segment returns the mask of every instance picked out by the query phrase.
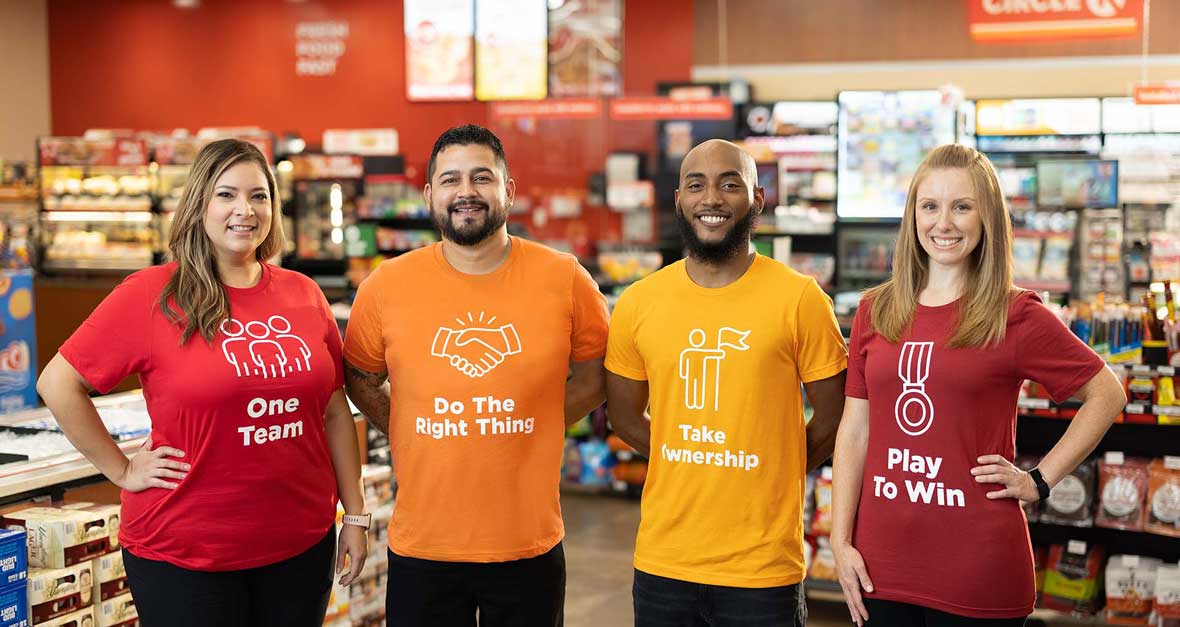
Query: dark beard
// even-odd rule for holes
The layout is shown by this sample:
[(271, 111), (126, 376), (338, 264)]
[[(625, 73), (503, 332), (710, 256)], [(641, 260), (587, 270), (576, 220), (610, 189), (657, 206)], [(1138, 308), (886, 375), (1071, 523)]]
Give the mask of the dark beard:
[(750, 237), (758, 214), (751, 208), (743, 219), (733, 224), (730, 230), (720, 242), (713, 243), (701, 241), (696, 234), (690, 219), (686, 218), (682, 210), (677, 206), (677, 223), (685, 246), (688, 250), (689, 256), (703, 263), (716, 265), (731, 260), (748, 249)]
[[(507, 217), (507, 212), (493, 212), (485, 202), (466, 202), (456, 202), (447, 207), (446, 212), (440, 216), (435, 212), (431, 211), (431, 218), (435, 226), (445, 238), (461, 246), (473, 246), (485, 240), (506, 223)], [(485, 210), (485, 219), (482, 226), (467, 226), (455, 227), (452, 217), (459, 207), (477, 207)]]

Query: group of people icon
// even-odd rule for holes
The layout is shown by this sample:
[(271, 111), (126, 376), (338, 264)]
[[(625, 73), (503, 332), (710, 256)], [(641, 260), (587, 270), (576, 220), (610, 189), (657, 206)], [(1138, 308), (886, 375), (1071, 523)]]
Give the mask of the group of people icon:
[(233, 318), (227, 319), (220, 328), (225, 337), (222, 343), (222, 351), (227, 361), (234, 366), (238, 377), (259, 376), (266, 378), (281, 378), (295, 372), (310, 372), (310, 352), (306, 341), (291, 333), (292, 327), (290, 321), (279, 315), (269, 317), (265, 323), (258, 321), (243, 322)]

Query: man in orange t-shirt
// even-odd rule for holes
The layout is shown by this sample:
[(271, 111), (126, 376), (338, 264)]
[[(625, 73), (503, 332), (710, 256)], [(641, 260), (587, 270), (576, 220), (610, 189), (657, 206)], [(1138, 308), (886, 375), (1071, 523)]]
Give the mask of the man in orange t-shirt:
[(565, 427), (602, 403), (605, 395), (603, 361), (607, 335), (607, 306), (593, 279), (572, 256), (508, 235), (505, 221), (516, 190), (499, 139), (487, 129), (470, 125), (448, 129), (433, 145), (424, 197), (444, 241), (383, 263), (359, 288), (347, 329), (344, 352), (347, 392), (373, 425), (389, 435), (398, 494), (389, 528), (388, 625), (443, 627), (479, 624), (485, 627), (561, 625), (564, 599), (565, 568), (558, 486)]

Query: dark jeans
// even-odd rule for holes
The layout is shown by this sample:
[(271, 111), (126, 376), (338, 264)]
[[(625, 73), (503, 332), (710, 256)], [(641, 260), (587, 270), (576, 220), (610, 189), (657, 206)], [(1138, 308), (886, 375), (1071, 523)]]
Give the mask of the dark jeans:
[(699, 584), (656, 576), (636, 570), (633, 587), (633, 597), (636, 627), (799, 627), (806, 625), (807, 614), (802, 584), (767, 588), (744, 588)]
[(388, 627), (476, 627), (477, 623), (481, 627), (559, 627), (563, 625), (565, 585), (565, 560), (563, 547), (560, 543), (546, 553), (533, 558), (504, 562), (487, 563), (431, 561), (401, 556), (390, 551), (386, 604), (386, 619)]
[(869, 599), (865, 598), (864, 602), (870, 618), (866, 624), (870, 626), (891, 627), (1023, 627), (1027, 618), (992, 619), (974, 618), (955, 615), (916, 605), (884, 600)]
[(321, 541), (300, 555), (274, 564), (251, 569), (217, 572), (193, 571), (164, 562), (139, 558), (125, 548), (122, 552), (131, 592), (143, 627), (320, 627), (323, 622), (331, 590), (334, 565), (336, 532), (333, 527)]

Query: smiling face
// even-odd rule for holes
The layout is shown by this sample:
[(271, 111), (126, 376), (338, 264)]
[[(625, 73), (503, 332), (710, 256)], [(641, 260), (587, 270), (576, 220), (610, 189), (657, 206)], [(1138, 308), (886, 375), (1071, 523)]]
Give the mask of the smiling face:
[(755, 217), (761, 212), (764, 199), (763, 189), (757, 186), (756, 168), (752, 158), (734, 144), (720, 140), (710, 140), (694, 148), (685, 158), (681, 166), (680, 187), (676, 192), (676, 210), (681, 232), (691, 257), (706, 263), (720, 263), (746, 252)]
[(941, 168), (929, 171), (918, 185), (915, 212), (915, 222), (918, 241), (928, 256), (930, 265), (960, 269), (966, 267), (983, 236), (983, 221), (970, 172), (962, 168)]
[(271, 227), (272, 202), (267, 177), (258, 165), (250, 161), (243, 161), (227, 169), (216, 181), (204, 214), (203, 225), (219, 263), (236, 263), (255, 258), (258, 247), (266, 239)]
[(509, 208), (514, 197), (515, 182), (506, 176), (505, 169), (491, 148), (480, 144), (455, 144), (447, 147), (437, 154), (434, 175), (424, 190), (424, 196), (435, 224), (445, 239), (463, 246), (473, 246), (485, 240), (506, 224)]

